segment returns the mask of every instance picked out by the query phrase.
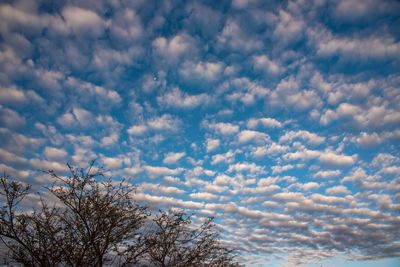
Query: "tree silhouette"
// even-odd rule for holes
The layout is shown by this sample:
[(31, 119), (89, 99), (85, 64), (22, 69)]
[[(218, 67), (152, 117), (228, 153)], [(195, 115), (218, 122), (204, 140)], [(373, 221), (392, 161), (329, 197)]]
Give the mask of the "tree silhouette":
[(190, 215), (183, 212), (162, 212), (152, 220), (154, 229), (147, 239), (148, 247), (147, 255), (150, 260), (155, 266), (166, 267), (172, 267), (197, 266), (201, 267), (212, 266), (218, 267), (229, 266), (233, 266), (233, 257), (232, 252), (221, 245), (218, 239), (219, 235), (215, 230), (215, 226), (212, 222), (213, 218), (207, 218), (205, 222), (198, 227), (193, 227)]
[[(172, 266), (176, 267), (191, 266), (207, 266), (212, 267), (235, 266), (232, 251), (222, 246), (217, 232), (211, 218), (207, 218), (200, 226), (193, 226), (191, 217), (184, 212), (161, 211), (155, 215), (151, 215), (147, 208), (135, 202), (132, 197), (136, 188), (126, 180), (114, 182), (103, 169), (96, 168), (92, 163), (87, 169), (69, 166), (69, 177), (61, 176), (52, 171), (45, 171), (55, 181), (39, 193), (40, 205), (36, 207), (26, 207), (27, 198), (31, 196), (31, 186), (14, 180), (5, 174), (0, 179), (0, 194), (4, 203), (0, 211), (0, 238), (9, 250), (10, 258), (26, 266), (123, 266)], [(55, 199), (50, 206), (51, 198)]]

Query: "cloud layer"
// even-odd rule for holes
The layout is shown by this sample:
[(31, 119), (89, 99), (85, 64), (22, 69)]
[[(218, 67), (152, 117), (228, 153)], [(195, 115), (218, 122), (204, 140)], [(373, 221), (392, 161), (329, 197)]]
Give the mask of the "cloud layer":
[(107, 1), (70, 1), (64, 4), (45, 1), (20, 1), (0, 4), (0, 170), (37, 185), (48, 181), (36, 170), (47, 169), (65, 172), (65, 163), (84, 164), (95, 158), (117, 176), (130, 176), (139, 186), (137, 200), (145, 200), (155, 206), (187, 208), (203, 216), (216, 216), (227, 243), (241, 250), (241, 255), (250, 265), (261, 266), (267, 261), (295, 266), (342, 256), (352, 260), (391, 258), (400, 256), (400, 149), (400, 83), (399, 2), (395, 1), (291, 1), (226, 0), (217, 2), (203, 1), (135, 1), (131, 3)]

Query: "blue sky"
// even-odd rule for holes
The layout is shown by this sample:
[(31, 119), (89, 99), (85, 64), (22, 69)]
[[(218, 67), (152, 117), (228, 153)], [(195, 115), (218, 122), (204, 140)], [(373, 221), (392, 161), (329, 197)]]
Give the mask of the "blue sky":
[(156, 207), (189, 209), (201, 216), (214, 216), (227, 244), (242, 250), (241, 257), (251, 266), (398, 266), (400, 253), (400, 75), (400, 5), (398, 1), (357, 0), (331, 1), (261, 1), (257, 0), (185, 1), (2, 1), (0, 7), (0, 169), (19, 179), (37, 185), (52, 181), (36, 170), (51, 169), (64, 174), (67, 162), (83, 166), (95, 158), (117, 177), (130, 177), (139, 187), (135, 198)]

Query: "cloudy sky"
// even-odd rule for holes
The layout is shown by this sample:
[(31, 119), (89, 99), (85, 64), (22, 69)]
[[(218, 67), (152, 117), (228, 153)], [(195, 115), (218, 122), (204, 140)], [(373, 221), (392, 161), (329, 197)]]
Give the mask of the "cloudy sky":
[(135, 198), (158, 206), (190, 209), (200, 216), (216, 216), (226, 243), (241, 250), (241, 255), (250, 266), (398, 266), (400, 253), (400, 3), (396, 1), (364, 0), (326, 1), (322, 0), (306, 1), (223, 0), (219, 1), (97, 1), (29, 1), (3, 1), (0, 5), (0, 169), (21, 180), (38, 185), (50, 181), (36, 170), (52, 169), (63, 174), (66, 162), (82, 165), (94, 159), (111, 171), (115, 177), (132, 177), (132, 181), (140, 186)]

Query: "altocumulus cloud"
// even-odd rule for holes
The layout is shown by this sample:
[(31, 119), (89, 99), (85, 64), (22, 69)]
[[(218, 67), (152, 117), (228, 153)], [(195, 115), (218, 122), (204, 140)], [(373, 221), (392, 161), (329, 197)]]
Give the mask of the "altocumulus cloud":
[(138, 185), (137, 200), (145, 200), (155, 207), (180, 207), (208, 216), (215, 216), (227, 244), (239, 249), (240, 256), (249, 266), (295, 266), (335, 262), (342, 258), (356, 261), (367, 260), (379, 267), (378, 259), (399, 259), (400, 221), (400, 83), (399, 2), (394, 0), (342, 1), (254, 1), (250, 0), (196, 1), (134, 1), (130, 3), (114, 1), (70, 1), (66, 4), (25, 0), (0, 4), (0, 169), (24, 181), (39, 184), (46, 181), (37, 169), (53, 169), (63, 174), (66, 170), (65, 163), (84, 164), (93, 159), (112, 171), (114, 176), (132, 176), (132, 181)]

